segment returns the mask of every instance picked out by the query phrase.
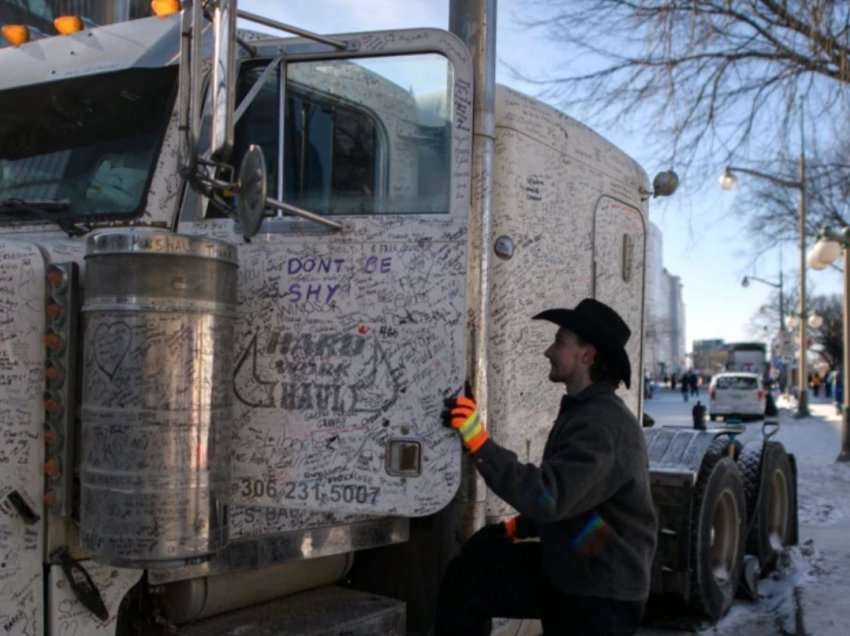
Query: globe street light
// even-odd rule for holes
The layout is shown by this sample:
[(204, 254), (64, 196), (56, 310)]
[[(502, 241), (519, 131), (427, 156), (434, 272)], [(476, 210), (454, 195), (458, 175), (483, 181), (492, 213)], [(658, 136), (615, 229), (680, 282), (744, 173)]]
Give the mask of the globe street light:
[(726, 191), (730, 191), (734, 189), (737, 185), (737, 180), (736, 176), (732, 173), (731, 169), (728, 165), (724, 172), (721, 176), (719, 180), (720, 185), (722, 189)]
[[(806, 322), (808, 326), (813, 329), (819, 329), (823, 323), (823, 318), (814, 312), (810, 313)], [(790, 330), (798, 328), (801, 324), (800, 318), (798, 314), (790, 314), (786, 319), (786, 324)]]
[[(799, 314), (789, 314), (785, 320), (785, 324), (791, 332), (796, 329), (800, 329), (805, 334), (807, 334), (807, 327), (813, 329), (819, 329), (823, 323), (823, 317), (811, 311), (806, 320), (801, 320)], [(808, 348), (808, 339), (807, 335), (803, 339), (804, 344), (800, 355), (800, 359), (805, 359)], [(803, 379), (798, 378), (798, 386), (808, 386), (808, 381), (807, 372), (804, 376), (801, 372), (800, 377)], [(801, 417), (798, 409), (797, 417)]]
[(850, 248), (850, 227), (845, 227), (838, 231), (823, 228), (819, 234), (818, 239), (808, 256), (809, 265), (816, 270), (821, 270), (825, 268), (837, 259), (843, 251), (844, 257), (843, 336), (842, 340), (843, 356), (842, 370), (843, 388), (842, 425), (842, 436), (841, 451), (836, 461), (850, 461), (850, 372), (850, 315)]

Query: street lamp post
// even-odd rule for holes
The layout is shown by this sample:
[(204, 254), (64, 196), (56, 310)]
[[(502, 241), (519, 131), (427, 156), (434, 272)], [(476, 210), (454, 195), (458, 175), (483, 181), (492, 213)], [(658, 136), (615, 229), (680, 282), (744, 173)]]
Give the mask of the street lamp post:
[(843, 390), (841, 450), (837, 460), (843, 462), (850, 461), (850, 371), (850, 324), (850, 248), (850, 227), (845, 227), (838, 231), (825, 228), (820, 232), (818, 239), (808, 257), (808, 263), (815, 270), (823, 269), (836, 260), (843, 251), (844, 259), (843, 335), (842, 343), (843, 355), (842, 372)]
[[(783, 276), (781, 261), (781, 250), (780, 253), (779, 283), (777, 283), (760, 278), (752, 275), (744, 276), (741, 282), (742, 287), (749, 287), (751, 281), (755, 281), (778, 289), (779, 295), (779, 327), (778, 332), (780, 339), (781, 347), (784, 352), (785, 345), (785, 314)], [(790, 385), (790, 369), (786, 366), (786, 387)], [(785, 353), (783, 352), (783, 359), (785, 362)]]
[(725, 190), (733, 190), (737, 184), (736, 172), (753, 176), (767, 180), (783, 187), (796, 189), (800, 191), (799, 212), (800, 277), (799, 334), (800, 346), (798, 368), (798, 398), (797, 417), (805, 417), (809, 415), (808, 400), (806, 346), (806, 241), (805, 235), (806, 221), (806, 166), (804, 148), (803, 120), (801, 116), (799, 172), (799, 180), (795, 181), (778, 177), (752, 169), (728, 166), (720, 178), (720, 187)]
[(784, 329), (785, 321), (784, 299), (783, 284), (783, 274), (780, 267), (778, 283), (773, 282), (751, 275), (744, 276), (741, 282), (742, 287), (748, 287), (751, 281), (755, 281), (779, 289), (779, 308), (780, 318), (779, 316), (780, 331)]

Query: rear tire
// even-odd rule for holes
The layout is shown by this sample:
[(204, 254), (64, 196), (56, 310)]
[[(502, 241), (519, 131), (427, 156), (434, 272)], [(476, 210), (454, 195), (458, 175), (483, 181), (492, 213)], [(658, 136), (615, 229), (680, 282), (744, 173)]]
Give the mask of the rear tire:
[[(748, 444), (739, 457), (738, 464), (743, 476), (748, 515), (752, 522), (745, 550), (758, 558), (762, 576), (775, 569), (778, 558), (784, 547), (793, 544), (793, 530), (796, 506), (793, 474), (788, 456), (781, 444), (768, 441), (762, 461), (761, 443)], [(763, 487), (761, 498), (758, 491)]]
[(690, 555), (691, 563), (691, 584), (690, 605), (698, 613), (715, 622), (727, 612), (733, 601), (742, 570), (746, 536), (746, 502), (742, 478), (738, 468), (727, 452), (728, 442), (722, 439), (714, 442), (707, 452), (703, 460), (694, 494), (694, 506), (691, 519)]

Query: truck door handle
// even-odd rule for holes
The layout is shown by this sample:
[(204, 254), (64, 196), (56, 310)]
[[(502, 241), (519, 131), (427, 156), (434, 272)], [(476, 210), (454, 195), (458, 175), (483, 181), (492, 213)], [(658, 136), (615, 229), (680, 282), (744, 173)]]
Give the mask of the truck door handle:
[(40, 516), (36, 513), (25, 499), (20, 494), (17, 490), (12, 490), (5, 498), (18, 514), (26, 525), (30, 526), (35, 524), (40, 520)]

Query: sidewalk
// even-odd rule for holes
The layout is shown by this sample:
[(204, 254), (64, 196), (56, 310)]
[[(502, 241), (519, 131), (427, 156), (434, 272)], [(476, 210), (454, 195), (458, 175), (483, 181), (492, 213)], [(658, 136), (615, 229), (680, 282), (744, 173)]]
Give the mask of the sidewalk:
[(850, 463), (834, 463), (841, 444), (841, 420), (832, 403), (825, 398), (813, 398), (810, 407), (813, 417), (801, 420), (783, 418), (784, 431), (780, 431), (780, 439), (797, 458), (799, 473), (798, 477), (800, 532), (800, 550), (804, 552), (805, 567), (797, 571), (801, 620), (798, 633), (828, 636), (846, 635), (850, 629), (850, 605), (846, 602), (850, 594)]

